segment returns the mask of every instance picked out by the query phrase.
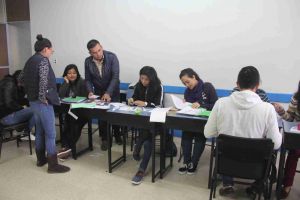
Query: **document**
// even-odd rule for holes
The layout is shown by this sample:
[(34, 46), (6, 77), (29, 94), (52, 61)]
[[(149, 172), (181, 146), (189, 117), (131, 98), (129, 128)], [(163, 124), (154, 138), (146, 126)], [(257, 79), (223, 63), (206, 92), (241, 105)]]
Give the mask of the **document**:
[(186, 107), (191, 105), (191, 103), (187, 102), (185, 102), (181, 99), (178, 97), (174, 95), (170, 95), (172, 99), (174, 106), (178, 109), (182, 109)]
[(167, 112), (172, 108), (154, 108), (151, 112), (150, 118), (150, 122), (158, 122), (165, 123), (166, 119), (166, 116)]
[(179, 111), (176, 112), (179, 114), (184, 114), (198, 116), (202, 116), (209, 117), (209, 116), (211, 112), (212, 111), (205, 110), (207, 109), (201, 108), (195, 109), (189, 106), (187, 107), (186, 107)]

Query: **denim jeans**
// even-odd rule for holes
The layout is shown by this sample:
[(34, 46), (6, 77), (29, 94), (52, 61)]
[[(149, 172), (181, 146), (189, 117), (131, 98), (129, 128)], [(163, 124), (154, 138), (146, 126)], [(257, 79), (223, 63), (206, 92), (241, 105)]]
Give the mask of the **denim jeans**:
[(47, 105), (43, 103), (40, 101), (33, 101), (29, 103), (34, 113), (34, 117), (36, 124), (36, 132), (35, 145), (37, 150), (42, 150), (46, 149), (47, 155), (51, 156), (56, 154), (56, 145), (55, 140), (56, 136), (55, 121), (55, 117), (54, 113), (53, 106), (49, 104)]
[[(202, 133), (198, 132), (188, 132), (184, 131), (182, 137), (182, 144), (184, 160), (184, 164), (188, 164), (192, 162), (194, 166), (197, 166), (202, 153), (205, 147), (206, 139)], [(194, 138), (193, 156), (192, 153), (192, 142)]]
[(33, 112), (31, 108), (24, 108), (24, 109), (17, 111), (8, 115), (4, 117), (0, 120), (3, 125), (11, 125), (16, 124), (30, 120), (29, 121), (29, 130), (31, 130), (35, 123), (34, 118)]

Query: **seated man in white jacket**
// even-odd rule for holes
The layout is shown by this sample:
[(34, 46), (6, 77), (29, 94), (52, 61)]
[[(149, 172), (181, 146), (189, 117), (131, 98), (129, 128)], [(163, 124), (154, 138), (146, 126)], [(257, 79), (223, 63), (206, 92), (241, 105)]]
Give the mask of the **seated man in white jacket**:
[[(208, 138), (215, 137), (220, 134), (249, 138), (270, 138), (274, 144), (274, 149), (277, 149), (281, 146), (282, 136), (279, 131), (275, 109), (270, 103), (263, 102), (255, 92), (259, 86), (260, 80), (260, 76), (258, 70), (252, 66), (248, 66), (241, 69), (238, 75), (237, 85), (241, 91), (232, 93), (230, 96), (218, 99), (214, 106), (204, 130), (205, 137)], [(229, 177), (223, 176), (223, 186), (219, 191), (220, 195), (226, 195), (234, 192), (233, 183), (233, 178)]]

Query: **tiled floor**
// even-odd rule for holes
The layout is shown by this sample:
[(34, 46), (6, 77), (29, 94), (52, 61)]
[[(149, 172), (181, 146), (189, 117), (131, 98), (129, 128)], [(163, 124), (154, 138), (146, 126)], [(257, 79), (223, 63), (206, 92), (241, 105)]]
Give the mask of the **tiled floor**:
[[(40, 168), (35, 166), (36, 160), (35, 155), (29, 155), (28, 144), (25, 140), (18, 149), (16, 143), (12, 142), (3, 144), (2, 155), (0, 162), (0, 200), (49, 200), (57, 199), (62, 200), (73, 200), (114, 199), (131, 200), (135, 199), (152, 200), (164, 199), (181, 200), (196, 200), (208, 199), (209, 195), (209, 191), (207, 187), (209, 160), (209, 147), (207, 147), (200, 161), (197, 174), (193, 175), (178, 175), (177, 170), (180, 165), (177, 161), (177, 157), (174, 161), (174, 166), (164, 179), (157, 179), (156, 183), (151, 183), (150, 173), (151, 165), (148, 169), (148, 174), (141, 185), (137, 186), (133, 186), (130, 182), (138, 167), (138, 163), (132, 159), (132, 155), (129, 146), (127, 151), (128, 161), (116, 169), (110, 175), (107, 171), (107, 152), (100, 151), (98, 135), (94, 134), (94, 151), (88, 152), (80, 157), (76, 160), (70, 159), (63, 163), (71, 168), (71, 172), (64, 174), (47, 174), (47, 166)], [(300, 179), (300, 173), (297, 177), (289, 199), (300, 199), (300, 191), (299, 187)], [(245, 186), (239, 186), (235, 196), (228, 198), (222, 198), (217, 194), (217, 199), (248, 199), (244, 192)], [(121, 146), (113, 145), (113, 155), (118, 156), (121, 150)], [(79, 146), (86, 145), (86, 135), (84, 134), (79, 142)], [(180, 139), (176, 137), (176, 143), (180, 144)]]

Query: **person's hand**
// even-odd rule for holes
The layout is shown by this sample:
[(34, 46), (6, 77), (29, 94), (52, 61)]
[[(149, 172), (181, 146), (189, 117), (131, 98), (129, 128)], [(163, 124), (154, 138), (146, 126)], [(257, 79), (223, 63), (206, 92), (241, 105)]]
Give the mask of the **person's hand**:
[(192, 104), (192, 108), (196, 109), (200, 107), (200, 104), (197, 102), (195, 102)]
[(133, 98), (129, 98), (127, 101), (128, 105), (133, 105), (134, 99)]
[(275, 103), (275, 102), (271, 104), (274, 106), (275, 110), (279, 115), (283, 113), (284, 113), (284, 109), (282, 105), (278, 103)]
[(134, 101), (133, 104), (140, 107), (146, 106), (145, 102), (144, 101), (136, 100), (138, 101)]
[(105, 93), (102, 97), (101, 100), (105, 101), (106, 102), (110, 102), (111, 100), (111, 98), (109, 94)]
[(88, 97), (90, 100), (94, 95), (94, 93), (93, 92), (89, 92)]
[(69, 80), (68, 80), (67, 76), (64, 76), (64, 81), (68, 84), (69, 84)]

